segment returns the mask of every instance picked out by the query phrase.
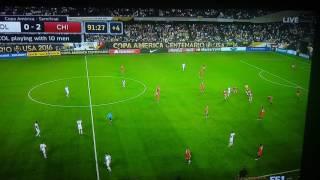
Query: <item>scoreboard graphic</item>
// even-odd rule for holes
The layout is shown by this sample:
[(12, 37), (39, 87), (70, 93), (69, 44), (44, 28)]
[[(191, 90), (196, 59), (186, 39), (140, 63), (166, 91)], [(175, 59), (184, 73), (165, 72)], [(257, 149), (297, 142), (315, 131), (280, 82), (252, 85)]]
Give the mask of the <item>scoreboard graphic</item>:
[(118, 35), (124, 34), (123, 33), (123, 23), (121, 22), (86, 22), (84, 23), (85, 29), (85, 33), (103, 34)]
[(121, 22), (106, 21), (96, 22), (73, 22), (67, 21), (67, 16), (0, 16), (0, 43), (78, 43), (82, 41), (84, 34), (98, 34), (119, 35), (123, 35), (123, 23)]
[(81, 33), (81, 23), (79, 22), (2, 22), (4, 21), (0, 22), (0, 33), (16, 33), (27, 32), (31, 32), (56, 33)]

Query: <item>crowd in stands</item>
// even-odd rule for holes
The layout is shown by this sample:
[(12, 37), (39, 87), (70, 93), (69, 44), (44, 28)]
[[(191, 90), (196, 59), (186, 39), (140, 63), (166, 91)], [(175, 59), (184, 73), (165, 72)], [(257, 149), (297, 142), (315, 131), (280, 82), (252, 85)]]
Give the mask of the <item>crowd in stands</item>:
[(86, 7), (88, 8), (61, 7), (57, 8), (53, 7), (13, 7), (5, 6), (0, 8), (0, 15), (57, 15), (80, 16), (120, 16), (143, 17), (197, 17), (214, 18), (237, 19), (249, 19), (261, 16), (274, 12), (270, 10), (254, 9), (197, 9), (165, 9), (143, 8), (104, 8)]
[(237, 43), (237, 44), (245, 42), (259, 42), (282, 43), (293, 44), (298, 41), (306, 39), (307, 37), (311, 37), (314, 33), (309, 26), (298, 24), (286, 24), (282, 23), (262, 24), (232, 23), (214, 23), (210, 24), (206, 23), (190, 23), (186, 24), (178, 23), (147, 23), (139, 24), (135, 23), (133, 24), (124, 24), (124, 33), (122, 36), (102, 35), (85, 35), (86, 41), (94, 41), (103, 40), (106, 42), (166, 42), (164, 43), (173, 42), (200, 42)]
[[(115, 36), (111, 35), (103, 35), (85, 34), (85, 40), (90, 42), (102, 40), (106, 42), (196, 42), (211, 42), (224, 44), (227, 43), (234, 44), (256, 42), (262, 42), (296, 44), (295, 42), (303, 40), (311, 42), (313, 34), (312, 29), (304, 24), (295, 24), (273, 23), (260, 24), (246, 23), (168, 23), (142, 23), (124, 22), (124, 34)], [(242, 10), (236, 9), (165, 9), (143, 8), (97, 8), (89, 7), (85, 8), (63, 7), (56, 8), (42, 7), (12, 7), (4, 6), (0, 8), (0, 15), (57, 15), (80, 16), (121, 16), (125, 17), (129, 16), (138, 17), (203, 17), (231, 19), (249, 19), (262, 16), (274, 12), (269, 10), (253, 9)], [(309, 17), (309, 14), (302, 14), (301, 18)]]

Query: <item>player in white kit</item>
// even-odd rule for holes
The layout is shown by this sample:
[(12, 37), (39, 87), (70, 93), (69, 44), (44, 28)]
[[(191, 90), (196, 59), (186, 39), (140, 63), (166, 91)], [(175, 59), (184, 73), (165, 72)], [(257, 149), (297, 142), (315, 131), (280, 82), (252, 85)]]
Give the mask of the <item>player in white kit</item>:
[(107, 154), (105, 154), (105, 165), (106, 165), (109, 172), (111, 172), (111, 166), (110, 168), (111, 160), (111, 155)]
[(182, 70), (185, 71), (186, 64), (184, 62), (182, 65)]
[(229, 147), (231, 147), (233, 145), (234, 141), (235, 133), (233, 132), (231, 132), (229, 139)]
[(82, 120), (78, 120), (77, 123), (78, 130), (79, 134), (83, 134), (82, 127)]
[(69, 88), (70, 87), (66, 86), (65, 89), (66, 96), (69, 97), (69, 92), (70, 94)]
[(122, 87), (125, 88), (126, 86), (126, 80), (122, 80)]
[(44, 158), (47, 159), (46, 150), (46, 146), (43, 142), (41, 145), (40, 143), (40, 150), (43, 154)]
[(36, 133), (36, 137), (40, 137), (40, 130), (38, 122), (36, 121), (34, 125)]
[(228, 94), (227, 94), (229, 98), (231, 92), (231, 88), (229, 86), (228, 88), (228, 92), (227, 90)]
[(253, 97), (253, 95), (251, 91), (249, 91), (248, 96), (249, 103), (252, 103)]

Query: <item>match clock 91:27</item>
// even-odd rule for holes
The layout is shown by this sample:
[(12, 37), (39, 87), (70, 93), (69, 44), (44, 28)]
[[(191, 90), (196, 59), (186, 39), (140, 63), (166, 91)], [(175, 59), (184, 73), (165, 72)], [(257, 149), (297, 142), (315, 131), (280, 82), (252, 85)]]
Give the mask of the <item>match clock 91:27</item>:
[(108, 24), (104, 22), (85, 22), (85, 33), (103, 33), (107, 34), (108, 32)]

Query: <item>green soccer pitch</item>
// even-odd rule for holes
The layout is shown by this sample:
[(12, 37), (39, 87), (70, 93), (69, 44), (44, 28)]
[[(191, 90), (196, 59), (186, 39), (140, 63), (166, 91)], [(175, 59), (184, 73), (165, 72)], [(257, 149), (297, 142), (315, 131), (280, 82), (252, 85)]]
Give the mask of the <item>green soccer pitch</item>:
[[(188, 179), (233, 179), (243, 167), (247, 167), (249, 177), (297, 169), (300, 167), (310, 71), (310, 63), (303, 59), (271, 52), (267, 53), (219, 52), (215, 53), (153, 54), (127, 55), (102, 55), (46, 57), (37, 57), (22, 59), (0, 61), (1, 100), (0, 107), (0, 145), (0, 179), (11, 180), (97, 180), (97, 171), (101, 180), (111, 179), (115, 180)], [(203, 64), (207, 66), (204, 81), (206, 88), (205, 93), (201, 94), (199, 88), (200, 83), (199, 70)], [(223, 91), (228, 87), (238, 87), (238, 94), (231, 94), (228, 101), (224, 100)], [(104, 153), (110, 153), (112, 157), (111, 175), (104, 164)], [(186, 147), (190, 147), (192, 154), (192, 162), (189, 166), (185, 161), (184, 155)], [(253, 102), (250, 104), (244, 90), (245, 83), (253, 90)], [(84, 135), (78, 135), (76, 122), (80, 117), (83, 121)], [(264, 153), (261, 159), (255, 160), (259, 143), (264, 144)], [(48, 159), (43, 158), (39, 148), (40, 143), (46, 143)], [(256, 120), (262, 104), (266, 109), (265, 120)], [(34, 122), (39, 121), (42, 137), (35, 137)], [(229, 137), (231, 130), (236, 133), (233, 147), (228, 147)], [(161, 89), (161, 98), (157, 104), (154, 95), (157, 84)], [(114, 118), (111, 126), (106, 118), (107, 112), (112, 112)], [(65, 97), (64, 88), (67, 84), (70, 89), (70, 98)], [(205, 105), (209, 105), (209, 117), (205, 120), (204, 111)], [(303, 88), (300, 99), (296, 95), (296, 86)], [(120, 70), (121, 63), (125, 66), (126, 72), (122, 75)], [(267, 96), (273, 96), (273, 105), (269, 104)], [(126, 88), (122, 88), (122, 78), (126, 78)], [(186, 70), (182, 72), (182, 63), (186, 63)], [(295, 71), (291, 67), (292, 63), (297, 65)]]

